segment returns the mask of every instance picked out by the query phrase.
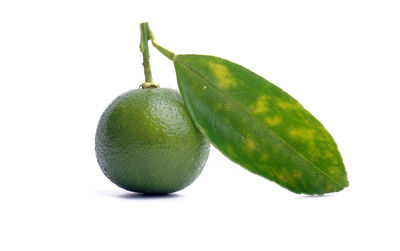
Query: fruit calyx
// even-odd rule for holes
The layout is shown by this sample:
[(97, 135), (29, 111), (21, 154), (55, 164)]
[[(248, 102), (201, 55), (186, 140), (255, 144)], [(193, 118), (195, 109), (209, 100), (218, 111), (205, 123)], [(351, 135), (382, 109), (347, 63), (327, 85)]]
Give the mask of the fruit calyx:
[(139, 87), (139, 89), (155, 88), (160, 88), (159, 84), (158, 84), (151, 82), (144, 82), (146, 83), (142, 83)]

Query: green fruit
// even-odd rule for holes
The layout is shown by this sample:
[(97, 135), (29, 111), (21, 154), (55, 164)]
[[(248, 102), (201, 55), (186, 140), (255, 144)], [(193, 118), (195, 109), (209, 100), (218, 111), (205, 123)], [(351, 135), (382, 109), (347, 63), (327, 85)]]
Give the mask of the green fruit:
[(163, 194), (170, 193), (183, 189), (194, 181), (202, 171), (209, 154), (209, 143), (194, 125), (185, 108), (179, 93), (173, 89), (155, 88), (147, 88), (128, 91), (115, 99), (104, 112), (99, 122), (96, 134), (96, 144), (95, 149), (98, 162), (104, 174), (114, 183), (122, 188), (131, 191), (143, 193)]

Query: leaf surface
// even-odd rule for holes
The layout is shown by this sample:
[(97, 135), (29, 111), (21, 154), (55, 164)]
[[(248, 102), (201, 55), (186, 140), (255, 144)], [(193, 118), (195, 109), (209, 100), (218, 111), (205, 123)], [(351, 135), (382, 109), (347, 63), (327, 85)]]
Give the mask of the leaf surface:
[(194, 55), (178, 55), (173, 57), (179, 88), (189, 112), (196, 125), (207, 137), (214, 146), (230, 159), (250, 171), (275, 182), (295, 193), (320, 194), (339, 191), (348, 186), (347, 176), (344, 165), (336, 144), (331, 136), (319, 121), (297, 101), (278, 87), (247, 69), (235, 63), (214, 56)]

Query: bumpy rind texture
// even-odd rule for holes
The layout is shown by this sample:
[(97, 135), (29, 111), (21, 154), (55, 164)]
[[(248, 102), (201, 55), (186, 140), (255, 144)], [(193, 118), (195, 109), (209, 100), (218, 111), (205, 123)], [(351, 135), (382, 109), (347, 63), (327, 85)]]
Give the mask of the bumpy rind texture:
[(135, 192), (159, 194), (171, 193), (182, 189), (191, 184), (200, 174), (206, 162), (209, 152), (209, 143), (193, 124), (178, 92), (172, 89), (156, 88), (138, 90), (131, 90), (117, 97), (106, 109), (100, 119), (96, 133), (95, 148), (98, 162), (104, 174), (114, 183), (124, 189)]

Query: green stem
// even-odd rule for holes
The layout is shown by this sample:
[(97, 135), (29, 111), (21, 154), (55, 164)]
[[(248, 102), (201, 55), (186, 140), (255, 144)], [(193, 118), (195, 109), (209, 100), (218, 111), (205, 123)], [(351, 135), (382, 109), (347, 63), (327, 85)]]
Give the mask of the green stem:
[(175, 59), (176, 55), (172, 52), (166, 49), (159, 45), (155, 42), (153, 36), (151, 40), (153, 45), (153, 46), (165, 56), (169, 59), (173, 61), (175, 61)]
[(150, 61), (150, 57), (148, 44), (148, 40), (150, 40), (152, 36), (147, 22), (145, 22), (140, 24), (141, 35), (140, 48), (141, 53), (142, 51), (143, 57), (143, 63), (145, 78), (145, 82), (148, 83), (152, 83), (153, 81), (151, 72)]
[[(151, 40), (153, 46), (165, 56), (169, 59), (173, 61), (175, 60), (175, 54), (159, 45), (155, 42), (155, 39), (149, 27), (148, 23), (142, 23), (141, 26), (142, 29), (144, 29), (146, 33), (147, 38), (146, 41), (143, 41), (143, 38), (141, 44), (144, 43), (147, 49), (147, 41), (150, 40)], [(143, 31), (142, 33), (142, 37), (143, 37)], [(143, 25), (143, 28), (142, 27)]]

